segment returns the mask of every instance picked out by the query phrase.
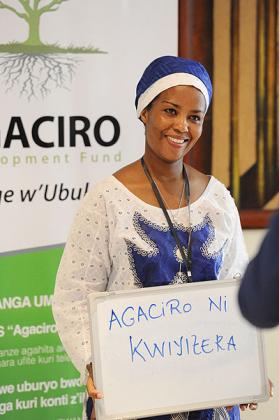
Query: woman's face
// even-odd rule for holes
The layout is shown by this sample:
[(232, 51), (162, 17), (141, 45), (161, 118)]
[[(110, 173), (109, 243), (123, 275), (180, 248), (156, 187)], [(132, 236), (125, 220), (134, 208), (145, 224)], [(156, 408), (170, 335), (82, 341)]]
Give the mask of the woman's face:
[(199, 90), (191, 86), (185, 86), (179, 85), (168, 89), (162, 92), (153, 102), (150, 108), (145, 108), (141, 114), (141, 119), (145, 125), (146, 139), (146, 149), (150, 148), (152, 152), (162, 159), (169, 162), (179, 160), (185, 156), (192, 148), (196, 143), (201, 135), (206, 108), (205, 98)]

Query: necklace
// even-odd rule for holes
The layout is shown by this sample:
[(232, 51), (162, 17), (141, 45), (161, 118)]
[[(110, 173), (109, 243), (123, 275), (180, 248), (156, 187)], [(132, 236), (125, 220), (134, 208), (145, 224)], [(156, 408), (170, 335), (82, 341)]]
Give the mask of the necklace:
[[(183, 182), (182, 190), (181, 191), (178, 206), (176, 217), (168, 204), (166, 198), (164, 198), (159, 187), (154, 178), (153, 179), (154, 183), (156, 186), (161, 196), (166, 208), (170, 213), (172, 217), (174, 224), (176, 224), (178, 219), (181, 206), (185, 189), (185, 182)], [(179, 261), (179, 270), (176, 275), (175, 277), (176, 283), (183, 283), (183, 278), (184, 278), (182, 270), (182, 268), (183, 258), (178, 248), (176, 254)], [(189, 214), (189, 224), (191, 227), (190, 220), (190, 211)], [(185, 253), (187, 256), (187, 249), (185, 249)], [(191, 235), (191, 231), (190, 230), (189, 236)], [(189, 204), (188, 202), (188, 206), (189, 208)]]
[(182, 190), (181, 191), (178, 206), (176, 217), (174, 215), (172, 210), (168, 204), (166, 199), (164, 198), (158, 185), (154, 179), (153, 178), (154, 183), (156, 186), (161, 196), (163, 201), (164, 201), (165, 206), (169, 212), (170, 212), (174, 223), (176, 223), (176, 218), (178, 218), (182, 202), (185, 189), (185, 182), (183, 182)]
[[(179, 253), (178, 260), (179, 258), (179, 271), (175, 277), (176, 282), (185, 282), (185, 276), (186, 278), (186, 282), (192, 282), (191, 271), (191, 267), (192, 263), (191, 258), (191, 234), (192, 232), (190, 218), (190, 189), (189, 182), (186, 170), (183, 164), (183, 170), (184, 186), (182, 194), (185, 192), (186, 201), (188, 205), (189, 223), (189, 230), (187, 247), (185, 253), (185, 247), (181, 243), (176, 231), (174, 227), (171, 219), (167, 211), (166, 206), (158, 187), (155, 182), (145, 162), (143, 156), (141, 159), (141, 164), (148, 179), (152, 187), (153, 191), (162, 210), (168, 223), (171, 233), (175, 240)], [(184, 262), (187, 271), (183, 274), (181, 271), (182, 262)], [(181, 197), (179, 208), (179, 210), (181, 206), (182, 199)]]

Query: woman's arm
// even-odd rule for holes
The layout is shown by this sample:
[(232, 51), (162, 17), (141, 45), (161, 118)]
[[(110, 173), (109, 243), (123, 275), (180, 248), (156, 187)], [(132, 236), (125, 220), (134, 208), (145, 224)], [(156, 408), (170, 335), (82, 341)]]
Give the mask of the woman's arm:
[(239, 215), (238, 210), (229, 192), (225, 192), (228, 194), (227, 206), (224, 210), (224, 220), (228, 234), (228, 241), (226, 246), (224, 250), (224, 254), (221, 269), (219, 275), (219, 279), (223, 280), (224, 279), (241, 278), (243, 275), (248, 262), (248, 256), (243, 234)]
[(91, 362), (91, 356), (89, 324), (87, 301), (87, 297), (91, 292), (102, 291), (106, 289), (110, 271), (109, 244), (109, 229), (104, 199), (100, 193), (91, 191), (84, 199), (74, 220), (63, 254), (58, 271), (57, 276), (52, 307), (59, 335), (65, 349), (75, 366), (80, 372), (84, 381), (87, 376), (86, 365)]

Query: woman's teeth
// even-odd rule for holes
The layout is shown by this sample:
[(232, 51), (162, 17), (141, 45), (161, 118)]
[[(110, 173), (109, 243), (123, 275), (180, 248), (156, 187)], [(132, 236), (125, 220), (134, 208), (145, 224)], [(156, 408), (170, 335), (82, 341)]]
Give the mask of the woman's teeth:
[(182, 144), (188, 140), (189, 139), (179, 139), (168, 136), (169, 140), (177, 144)]

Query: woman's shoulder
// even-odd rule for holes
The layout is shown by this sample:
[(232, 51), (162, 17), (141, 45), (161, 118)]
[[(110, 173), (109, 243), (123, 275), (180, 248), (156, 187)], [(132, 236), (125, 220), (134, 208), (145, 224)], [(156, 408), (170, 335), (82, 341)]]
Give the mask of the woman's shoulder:
[(138, 162), (134, 162), (126, 166), (125, 166), (116, 172), (102, 179), (94, 184), (89, 190), (84, 199), (85, 202), (92, 205), (92, 203), (101, 202), (111, 201), (118, 197), (120, 192), (124, 193), (125, 195), (129, 192), (134, 192), (138, 189), (141, 184), (139, 181), (139, 166)]
[(229, 190), (224, 183), (212, 175), (207, 175), (203, 173), (192, 167), (188, 166), (187, 171), (189, 175), (190, 183), (193, 187), (193, 192), (195, 197), (195, 193), (196, 194), (204, 199), (218, 203), (224, 208), (230, 208), (235, 207), (235, 203), (233, 198)]
[(230, 218), (235, 219), (235, 217), (238, 217), (238, 210), (234, 198), (231, 193), (227, 186), (218, 179), (211, 175), (211, 180), (209, 192), (209, 199), (212, 203), (215, 206), (222, 210), (223, 214), (228, 216)]
[(113, 174), (114, 177), (125, 186), (129, 189), (134, 189), (132, 188), (136, 186), (134, 185), (139, 185), (141, 180), (143, 171), (141, 169), (141, 165), (139, 160), (136, 161), (131, 163), (125, 166)]
[(211, 177), (201, 172), (195, 168), (189, 165), (186, 165), (187, 174), (189, 179), (190, 184), (191, 184), (193, 189), (195, 188), (204, 189), (206, 188), (209, 182), (210, 178)]
[(96, 182), (93, 186), (91, 186), (87, 194), (86, 193), (86, 197), (96, 197), (96, 195), (101, 195), (103, 191), (104, 191), (109, 188), (113, 188), (115, 181), (113, 175), (109, 175), (105, 177)]
[(96, 182), (91, 186), (86, 194), (82, 199), (80, 203), (79, 210), (90, 209), (90, 211), (93, 211), (104, 208), (106, 206), (106, 202), (113, 197), (114, 197), (116, 190), (118, 186), (117, 180), (111, 175), (109, 175)]
[(197, 202), (202, 197), (206, 194), (210, 187), (211, 177), (203, 173), (189, 165), (186, 165), (186, 169), (190, 185), (191, 202)]

